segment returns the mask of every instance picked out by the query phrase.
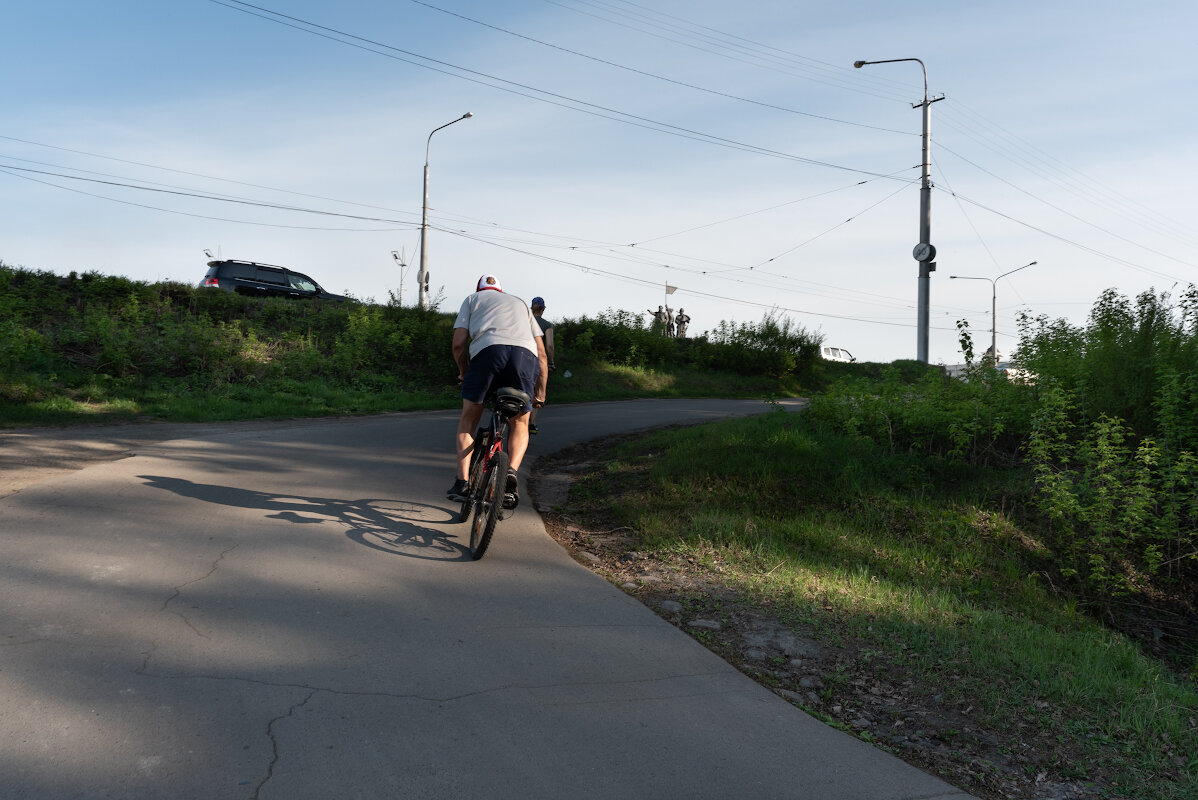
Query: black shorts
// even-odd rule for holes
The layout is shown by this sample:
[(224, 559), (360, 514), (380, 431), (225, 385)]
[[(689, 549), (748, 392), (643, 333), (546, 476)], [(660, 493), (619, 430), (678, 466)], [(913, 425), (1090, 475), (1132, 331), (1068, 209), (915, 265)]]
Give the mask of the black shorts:
[[(463, 399), (470, 402), (483, 404), (493, 390), (506, 387), (518, 388), (533, 397), (539, 370), (539, 358), (524, 347), (500, 344), (487, 347), (471, 358), (467, 372), (463, 379), (461, 393)], [(526, 412), (533, 410), (530, 403), (522, 409)]]

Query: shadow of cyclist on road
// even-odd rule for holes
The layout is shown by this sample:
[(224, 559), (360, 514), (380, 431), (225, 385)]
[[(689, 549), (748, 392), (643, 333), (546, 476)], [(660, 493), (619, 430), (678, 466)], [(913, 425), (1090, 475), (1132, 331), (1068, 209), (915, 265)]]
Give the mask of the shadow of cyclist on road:
[(345, 535), (359, 543), (377, 550), (411, 558), (438, 560), (470, 560), (471, 556), (465, 546), (451, 541), (449, 534), (426, 525), (453, 522), (457, 517), (443, 508), (396, 499), (362, 499), (350, 500), (310, 497), (258, 491), (234, 487), (199, 483), (173, 477), (140, 475), (147, 486), (168, 491), (180, 496), (220, 505), (265, 511), (264, 517), (302, 525), (321, 525), (346, 526)]

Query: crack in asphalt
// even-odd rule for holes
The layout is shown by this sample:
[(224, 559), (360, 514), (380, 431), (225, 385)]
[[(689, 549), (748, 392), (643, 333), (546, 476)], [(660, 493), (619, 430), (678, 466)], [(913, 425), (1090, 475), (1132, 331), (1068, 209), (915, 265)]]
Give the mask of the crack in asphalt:
[(313, 689), (301, 702), (292, 704), (286, 713), (270, 720), (267, 725), (266, 734), (271, 741), (272, 753), (265, 775), (255, 788), (253, 795), (254, 800), (258, 800), (261, 792), (272, 778), (274, 769), (279, 760), (279, 746), (274, 730), (275, 724), (293, 716), (297, 710), (305, 706), (320, 690)]
[[(349, 697), (370, 697), (429, 703), (451, 703), (502, 691), (550, 689), (561, 687), (650, 684), (669, 681), (708, 677), (719, 673), (700, 672), (633, 680), (572, 682), (540, 684), (524, 684), (514, 683), (453, 695), (439, 696), (426, 696), (418, 694), (371, 691), (356, 691), (296, 683), (278, 682), (239, 676), (219, 676), (199, 674), (183, 674), (175, 675), (150, 672), (147, 667), (158, 644), (154, 643), (141, 668), (134, 672), (140, 677), (167, 680), (205, 680), (242, 683), (281, 689), (295, 689), (307, 692), (302, 699), (291, 704), (286, 712), (270, 719), (267, 724), (265, 733), (271, 744), (271, 753), (264, 776), (255, 787), (252, 798), (257, 800), (273, 777), (274, 771), (281, 759), (279, 739), (276, 733), (276, 725), (292, 717), (318, 695), (327, 695)], [(732, 689), (723, 691), (691, 692), (683, 694), (662, 694), (628, 699), (624, 702), (642, 702), (663, 699), (671, 700), (731, 693), (741, 690)], [(557, 703), (552, 705), (587, 705), (595, 703), (610, 703), (617, 702), (607, 698), (602, 700), (586, 701), (575, 703)], [(925, 799), (934, 800), (934, 795)]]
[(239, 546), (234, 544), (219, 553), (207, 573), (199, 577), (181, 584), (174, 587), (173, 592), (164, 602), (161, 609), (179, 617), (187, 627), (197, 635), (205, 639), (211, 638), (196, 628), (185, 614), (169, 609), (170, 604), (181, 596), (183, 590), (187, 587), (203, 581), (211, 577), (217, 570), (224, 556)]

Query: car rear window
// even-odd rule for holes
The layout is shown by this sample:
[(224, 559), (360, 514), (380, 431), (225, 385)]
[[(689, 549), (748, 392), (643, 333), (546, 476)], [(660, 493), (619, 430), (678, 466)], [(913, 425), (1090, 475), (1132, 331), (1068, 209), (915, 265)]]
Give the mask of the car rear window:
[(280, 269), (258, 266), (256, 279), (261, 282), (287, 286), (288, 284), (284, 271)]
[(226, 263), (214, 269), (219, 269), (219, 277), (246, 279), (253, 280), (255, 277), (255, 269), (253, 265), (233, 263)]

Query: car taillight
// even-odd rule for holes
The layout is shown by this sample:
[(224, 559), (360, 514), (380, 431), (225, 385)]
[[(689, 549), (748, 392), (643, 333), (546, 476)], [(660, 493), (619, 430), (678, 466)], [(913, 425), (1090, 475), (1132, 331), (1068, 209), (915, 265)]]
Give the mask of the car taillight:
[(219, 288), (219, 280), (215, 277), (206, 277), (203, 285), (206, 287), (214, 287)]

